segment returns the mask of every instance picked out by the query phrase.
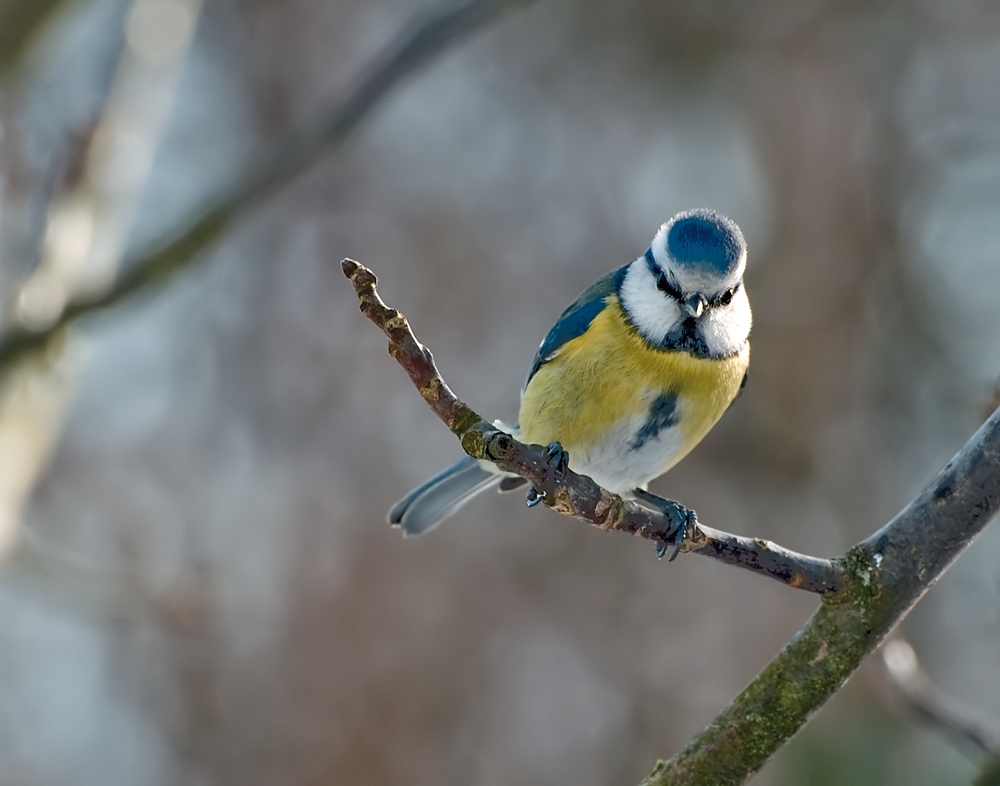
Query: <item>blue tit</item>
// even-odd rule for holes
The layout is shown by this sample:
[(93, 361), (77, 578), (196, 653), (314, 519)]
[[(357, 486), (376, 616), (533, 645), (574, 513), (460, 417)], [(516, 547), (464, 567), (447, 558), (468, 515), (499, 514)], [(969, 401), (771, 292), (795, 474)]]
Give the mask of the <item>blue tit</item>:
[[(628, 497), (643, 494), (648, 483), (674, 466), (705, 437), (738, 395), (746, 381), (752, 315), (743, 283), (747, 247), (738, 225), (715, 211), (701, 209), (680, 213), (661, 226), (646, 253), (595, 281), (565, 310), (539, 347), (522, 390), (518, 425), (510, 430), (523, 442), (544, 445), (557, 442), (568, 452), (568, 467), (590, 477), (606, 490)], [(513, 488), (521, 483), (489, 463), (466, 458), (432, 477), (393, 506), (387, 518), (408, 536), (426, 532), (454, 513), (479, 492), (491, 487)]]

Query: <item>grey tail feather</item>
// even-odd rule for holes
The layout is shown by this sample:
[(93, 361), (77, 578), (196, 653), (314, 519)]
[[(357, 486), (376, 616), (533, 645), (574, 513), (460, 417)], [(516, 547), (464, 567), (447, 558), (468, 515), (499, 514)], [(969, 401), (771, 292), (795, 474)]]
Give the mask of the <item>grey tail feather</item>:
[(489, 487), (498, 484), (505, 476), (488, 470), (470, 457), (466, 457), (437, 474), (413, 490), (391, 508), (388, 514), (388, 523), (400, 527), (406, 536), (415, 536), (428, 531), (455, 513), (474, 496)]

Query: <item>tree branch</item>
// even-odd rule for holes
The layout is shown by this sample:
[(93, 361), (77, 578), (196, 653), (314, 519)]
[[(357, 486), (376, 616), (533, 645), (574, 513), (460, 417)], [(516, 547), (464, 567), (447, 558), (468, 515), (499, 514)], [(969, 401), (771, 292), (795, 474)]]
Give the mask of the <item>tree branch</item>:
[(4, 75), (6, 71), (16, 64), (34, 41), (36, 36), (54, 14), (64, 0), (9, 0), (1, 7), (0, 20), (0, 76)]
[(739, 784), (762, 766), (848, 678), (985, 526), (1000, 507), (1000, 410), (996, 411), (926, 488), (890, 522), (841, 558), (846, 570), (843, 588), (823, 598), (820, 608), (787, 646), (715, 720), (670, 762), (660, 762), (642, 786)]
[[(763, 541), (736, 537), (697, 525), (683, 545), (683, 551), (698, 551), (731, 564), (755, 570), (790, 585), (820, 593), (824, 602), (802, 630), (717, 718), (670, 761), (660, 762), (641, 786), (715, 786), (741, 783), (763, 765), (847, 679), (1000, 509), (1000, 413), (998, 409), (924, 491), (890, 522), (838, 560), (831, 561), (795, 554)], [(668, 530), (666, 517), (602, 490), (592, 480), (569, 471), (562, 480), (552, 478), (540, 447), (524, 445), (482, 419), (455, 396), (437, 372), (431, 353), (416, 340), (404, 316), (381, 301), (372, 272), (353, 260), (344, 260), (341, 266), (357, 292), (363, 313), (387, 334), (390, 354), (403, 366), (427, 403), (456, 435), (469, 456), (492, 461), (502, 469), (521, 475), (542, 492), (547, 506), (607, 530), (622, 530), (650, 539), (663, 539)]]
[(258, 156), (245, 175), (185, 228), (122, 264), (122, 273), (106, 293), (73, 301), (47, 328), (33, 331), (21, 325), (12, 326), (0, 336), (0, 367), (5, 367), (25, 354), (43, 346), (69, 324), (83, 316), (112, 306), (191, 265), (199, 253), (220, 237), (244, 212), (296, 177), (317, 160), (338, 150), (362, 119), (395, 84), (431, 60), (445, 48), (506, 10), (530, 4), (534, 0), (470, 0), (420, 15), (362, 72), (357, 84), (343, 100), (327, 112), (289, 133), (286, 137)]
[[(376, 291), (377, 280), (371, 270), (350, 259), (342, 261), (343, 272), (351, 281), (360, 300), (362, 312), (389, 337), (389, 353), (406, 371), (428, 405), (459, 439), (464, 450), (473, 458), (490, 460), (503, 470), (512, 472), (526, 479), (543, 497), (544, 504), (558, 512), (586, 522), (601, 529), (627, 532), (652, 541), (672, 542), (675, 523), (663, 513), (606, 491), (589, 478), (568, 470), (564, 474), (554, 472), (546, 462), (541, 446), (524, 444), (485, 420), (456, 397), (438, 372), (431, 352), (416, 339), (403, 315), (385, 304)], [(839, 563), (795, 553), (764, 540), (744, 538), (718, 531), (694, 522), (689, 525), (681, 550), (700, 553), (730, 564), (757, 572), (796, 588), (823, 594), (837, 591), (844, 571)]]

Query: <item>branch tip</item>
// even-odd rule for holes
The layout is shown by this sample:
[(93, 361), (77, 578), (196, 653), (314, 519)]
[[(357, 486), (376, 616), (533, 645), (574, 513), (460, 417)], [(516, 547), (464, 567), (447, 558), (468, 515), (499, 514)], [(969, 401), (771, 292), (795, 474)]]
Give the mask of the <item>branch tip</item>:
[(358, 261), (348, 258), (344, 258), (341, 263), (342, 270), (347, 278), (353, 280), (353, 277), (356, 271), (362, 267)]

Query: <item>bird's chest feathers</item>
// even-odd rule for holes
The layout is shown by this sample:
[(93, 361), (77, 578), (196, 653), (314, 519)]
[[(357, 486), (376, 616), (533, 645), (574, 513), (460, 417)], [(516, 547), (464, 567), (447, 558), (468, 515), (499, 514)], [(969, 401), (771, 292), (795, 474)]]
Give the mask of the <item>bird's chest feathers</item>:
[(573, 467), (597, 478), (596, 466), (618, 462), (628, 478), (621, 479), (625, 485), (641, 485), (631, 476), (644, 472), (649, 480), (667, 470), (699, 442), (723, 414), (738, 392), (749, 362), (749, 345), (732, 357), (720, 359), (698, 358), (684, 352), (652, 349), (629, 325), (612, 295), (606, 308), (594, 319), (587, 332), (564, 345), (558, 355), (538, 370), (522, 396), (520, 423), (522, 439), (538, 444), (559, 440), (569, 452)]

